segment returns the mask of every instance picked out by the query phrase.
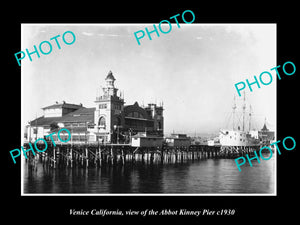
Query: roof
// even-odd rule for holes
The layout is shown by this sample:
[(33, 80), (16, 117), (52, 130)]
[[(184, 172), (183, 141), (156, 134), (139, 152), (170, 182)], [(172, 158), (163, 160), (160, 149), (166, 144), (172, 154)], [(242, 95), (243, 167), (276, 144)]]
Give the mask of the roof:
[(61, 118), (62, 117), (47, 117), (41, 116), (43, 117), (40, 117), (34, 120), (30, 121), (30, 125), (33, 126), (50, 126), (50, 124), (51, 124)]
[(124, 112), (125, 118), (132, 119), (141, 119), (139, 118), (129, 116), (130, 112), (131, 113), (137, 112), (143, 115), (143, 119), (149, 120), (153, 120), (152, 119), (148, 114), (145, 109), (139, 106), (137, 102), (136, 102), (132, 105), (125, 105), (124, 108)]
[(160, 136), (150, 135), (145, 136), (141, 134), (137, 134), (130, 137), (137, 138), (151, 139), (155, 138), (158, 139), (162, 139), (164, 138)]
[(77, 109), (83, 107), (82, 104), (76, 105), (77, 104), (72, 104), (64, 102), (60, 104), (57, 103), (43, 108), (41, 109), (46, 109), (61, 108), (66, 108)]
[(261, 130), (262, 131), (269, 131), (269, 130), (266, 125), (266, 122)]
[(30, 124), (32, 126), (51, 126), (49, 125), (53, 123), (68, 122), (88, 122), (93, 123), (94, 121), (94, 114), (95, 108), (86, 108), (84, 107), (79, 109), (65, 115), (61, 117), (45, 117), (43, 116), (31, 121)]
[(60, 118), (59, 122), (94, 122), (94, 112), (96, 108), (81, 108), (77, 110), (76, 110), (61, 117)]
[(105, 79), (105, 80), (109, 79), (114, 80), (116, 80), (113, 75), (111, 71), (110, 70), (106, 78)]

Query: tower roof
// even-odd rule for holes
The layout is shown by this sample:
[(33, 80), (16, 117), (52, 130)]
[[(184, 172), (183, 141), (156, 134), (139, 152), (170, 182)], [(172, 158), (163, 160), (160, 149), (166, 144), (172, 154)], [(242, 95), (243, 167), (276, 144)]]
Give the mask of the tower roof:
[(105, 80), (109, 79), (114, 80), (116, 80), (113, 75), (111, 71), (110, 70), (106, 78), (105, 79)]
[(261, 131), (269, 131), (269, 130), (266, 125), (267, 121), (266, 123), (266, 117), (265, 120), (263, 128), (262, 127)]
[(268, 131), (269, 130), (266, 125), (266, 123), (264, 123), (264, 125), (262, 129), (262, 131)]

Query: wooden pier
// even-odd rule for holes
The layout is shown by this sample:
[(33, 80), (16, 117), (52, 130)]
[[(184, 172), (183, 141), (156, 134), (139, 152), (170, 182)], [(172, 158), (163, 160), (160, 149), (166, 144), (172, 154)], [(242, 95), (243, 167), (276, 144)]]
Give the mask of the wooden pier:
[[(40, 161), (44, 165), (50, 166), (54, 168), (65, 167), (100, 167), (109, 165), (131, 163), (139, 161), (146, 163), (159, 163), (163, 164), (170, 163), (182, 163), (182, 162), (213, 158), (215, 159), (222, 158), (235, 158), (247, 154), (252, 155), (253, 151), (259, 149), (259, 147), (242, 147), (222, 148), (219, 146), (195, 145), (191, 145), (188, 147), (170, 147), (166, 146), (160, 147), (133, 147), (129, 144), (107, 144), (103, 145), (95, 144), (58, 144), (57, 142), (56, 146), (49, 144), (47, 150), (43, 152), (35, 151), (36, 155), (34, 156), (31, 151), (27, 151), (27, 157), (26, 161), (29, 165), (33, 165)], [(38, 149), (43, 149), (46, 147), (42, 144), (38, 144)], [(28, 143), (23, 145), (27, 150), (29, 147)]]

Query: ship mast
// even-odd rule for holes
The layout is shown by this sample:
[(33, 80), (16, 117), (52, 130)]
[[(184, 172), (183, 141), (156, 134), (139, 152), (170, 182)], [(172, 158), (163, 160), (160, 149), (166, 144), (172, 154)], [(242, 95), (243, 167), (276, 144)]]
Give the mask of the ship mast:
[(251, 115), (252, 111), (252, 106), (250, 105), (249, 119), (249, 132), (251, 129), (251, 119), (252, 113)]
[(234, 129), (234, 124), (235, 126), (234, 122), (235, 116), (236, 105), (235, 98), (235, 94), (234, 96), (234, 102), (232, 107), (233, 111), (233, 125), (232, 123), (233, 127), (233, 131)]
[(243, 131), (245, 131), (244, 127), (245, 129), (245, 111), (246, 107), (245, 98), (245, 90), (244, 92), (243, 105)]

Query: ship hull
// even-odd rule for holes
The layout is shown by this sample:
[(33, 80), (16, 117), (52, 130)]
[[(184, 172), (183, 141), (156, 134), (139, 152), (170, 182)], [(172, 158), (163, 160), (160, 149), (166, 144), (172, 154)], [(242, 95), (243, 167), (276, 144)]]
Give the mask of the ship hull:
[(259, 146), (260, 142), (259, 144), (258, 133), (255, 131), (249, 132), (237, 130), (231, 130), (223, 129), (225, 130), (220, 130), (219, 141), (220, 139), (220, 145), (223, 146)]

